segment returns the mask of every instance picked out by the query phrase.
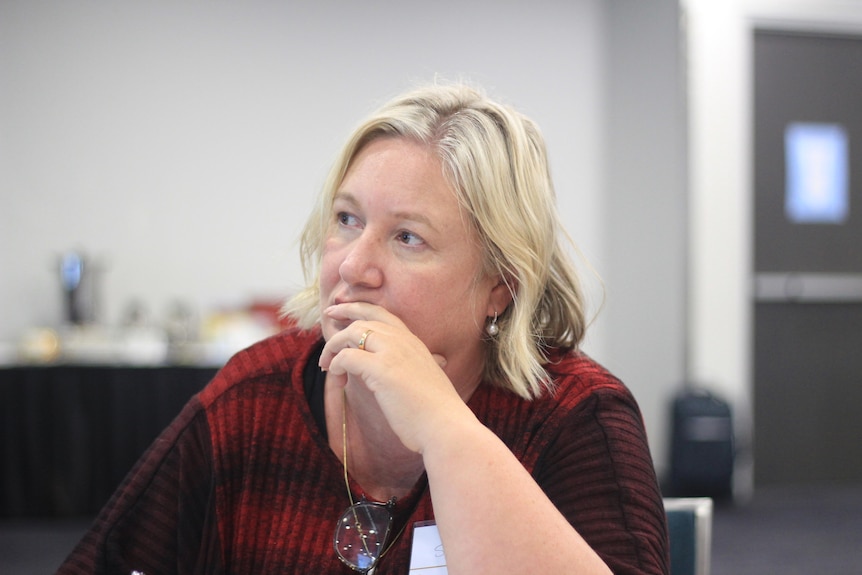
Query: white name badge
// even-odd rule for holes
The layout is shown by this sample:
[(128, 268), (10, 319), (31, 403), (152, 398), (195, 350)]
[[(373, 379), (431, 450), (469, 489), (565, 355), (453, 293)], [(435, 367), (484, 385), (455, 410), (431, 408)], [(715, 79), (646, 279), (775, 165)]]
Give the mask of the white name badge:
[(434, 521), (414, 523), (412, 550), (409, 574), (414, 575), (448, 575), (444, 551), (437, 527)]

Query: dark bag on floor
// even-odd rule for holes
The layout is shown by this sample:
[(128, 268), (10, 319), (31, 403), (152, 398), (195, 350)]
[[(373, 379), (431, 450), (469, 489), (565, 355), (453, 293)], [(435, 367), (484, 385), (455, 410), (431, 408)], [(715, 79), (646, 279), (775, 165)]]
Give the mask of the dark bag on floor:
[(719, 499), (732, 495), (732, 479), (734, 460), (733, 429), (730, 405), (707, 391), (684, 391), (673, 400), (672, 417), (671, 458), (669, 486), (671, 496), (682, 497), (709, 496)]

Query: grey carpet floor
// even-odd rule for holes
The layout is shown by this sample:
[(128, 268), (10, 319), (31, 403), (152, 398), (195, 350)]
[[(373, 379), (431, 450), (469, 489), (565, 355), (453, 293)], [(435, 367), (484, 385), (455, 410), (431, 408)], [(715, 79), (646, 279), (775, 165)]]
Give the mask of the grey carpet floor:
[[(857, 575), (862, 573), (862, 486), (844, 487), (775, 488), (758, 490), (753, 500), (745, 505), (716, 505), (713, 524), (712, 575), (821, 575)], [(53, 573), (87, 528), (90, 518), (44, 520), (0, 520), (0, 575), (33, 575)]]

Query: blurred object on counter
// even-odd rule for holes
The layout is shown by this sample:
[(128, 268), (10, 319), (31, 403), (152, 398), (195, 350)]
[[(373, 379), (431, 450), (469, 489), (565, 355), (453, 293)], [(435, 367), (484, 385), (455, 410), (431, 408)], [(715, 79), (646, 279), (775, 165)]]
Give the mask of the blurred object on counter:
[(60, 341), (60, 360), (65, 363), (98, 365), (103, 364), (114, 364), (120, 361), (123, 345), (118, 340), (116, 333), (105, 326), (95, 325), (71, 325), (63, 328), (59, 331)]
[(259, 317), (261, 321), (269, 323), (280, 331), (291, 326), (293, 322), (292, 319), (282, 316), (281, 310), (287, 298), (281, 299), (257, 299), (253, 300), (249, 307), (249, 312), (257, 317)]
[(165, 364), (168, 360), (169, 350), (168, 337), (166, 331), (154, 323), (147, 307), (143, 302), (134, 299), (128, 305), (123, 315), (120, 329), (116, 334), (115, 339), (120, 344), (118, 361), (126, 363), (139, 364)]
[(200, 333), (199, 322), (190, 305), (185, 302), (178, 300), (173, 302), (168, 312), (164, 327), (167, 337), (169, 349), (169, 358), (172, 364), (193, 364), (199, 361), (199, 353), (195, 344), (199, 341)]
[(156, 321), (143, 301), (133, 300), (124, 308), (119, 325), (111, 326), (97, 323), (65, 324), (57, 328), (37, 327), (26, 330), (17, 343), (9, 346), (5, 363), (43, 364), (52, 363), (95, 365), (130, 365), (135, 366), (174, 365), (219, 367), (237, 352), (260, 340), (275, 334), (290, 324), (280, 318), (281, 301), (253, 300), (247, 304), (224, 308), (207, 314), (202, 322), (187, 302), (176, 300), (168, 310), (163, 321)]
[(137, 365), (144, 366), (166, 364), (168, 357), (168, 349), (167, 338), (163, 330), (152, 326), (124, 326), (117, 328), (94, 326), (71, 326), (60, 331), (60, 358), (64, 363), (110, 365)]
[(204, 363), (210, 364), (214, 363), (223, 364), (235, 353), (254, 343), (281, 331), (286, 324), (279, 319), (278, 311), (280, 304), (268, 301), (254, 300), (249, 306), (213, 312), (205, 319), (201, 328), (201, 339)]
[(120, 363), (128, 363), (136, 365), (159, 365), (168, 363), (169, 357), (169, 347), (167, 334), (162, 329), (152, 326), (145, 326), (136, 328), (126, 329), (122, 331), (120, 340), (122, 344), (119, 359)]
[(98, 276), (100, 271), (97, 265), (80, 252), (70, 251), (61, 256), (59, 266), (60, 283), (62, 289), (64, 313), (63, 322), (74, 325), (91, 324), (97, 322), (98, 302)]
[(124, 327), (142, 327), (147, 326), (151, 323), (150, 314), (145, 304), (138, 300), (131, 300), (126, 306), (122, 314), (120, 323)]
[(56, 330), (48, 328), (32, 328), (25, 331), (19, 342), (17, 349), (17, 359), (29, 363), (49, 363), (57, 360), (60, 355), (60, 338)]

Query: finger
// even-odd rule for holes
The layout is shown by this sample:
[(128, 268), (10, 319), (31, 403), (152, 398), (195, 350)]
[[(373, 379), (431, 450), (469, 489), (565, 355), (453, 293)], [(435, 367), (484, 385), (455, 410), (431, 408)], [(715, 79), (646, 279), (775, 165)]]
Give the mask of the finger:
[(363, 356), (364, 352), (351, 348), (346, 348), (332, 358), (328, 366), (328, 372), (343, 379), (344, 385), (347, 385), (347, 378), (352, 375), (357, 376), (361, 379), (363, 378), (363, 361), (368, 356)]
[(329, 372), (327, 376), (327, 386), (333, 385), (335, 389), (341, 389), (346, 387), (348, 382), (348, 377), (347, 373), (342, 371), (338, 373), (333, 372)]
[[(329, 370), (332, 361), (338, 354), (351, 349), (364, 352), (371, 352), (369, 345), (380, 333), (381, 324), (363, 321), (353, 321), (350, 325), (333, 335), (325, 344), (320, 357), (319, 364), (322, 369)], [(370, 326), (378, 326), (377, 330)]]
[(365, 352), (368, 339), (373, 332), (373, 329), (367, 329), (361, 335), (356, 348), (360, 350)]
[(333, 305), (326, 308), (323, 312), (326, 316), (338, 321), (374, 321), (388, 324), (399, 327), (404, 327), (403, 323), (398, 317), (391, 313), (381, 306), (365, 302), (351, 302)]

